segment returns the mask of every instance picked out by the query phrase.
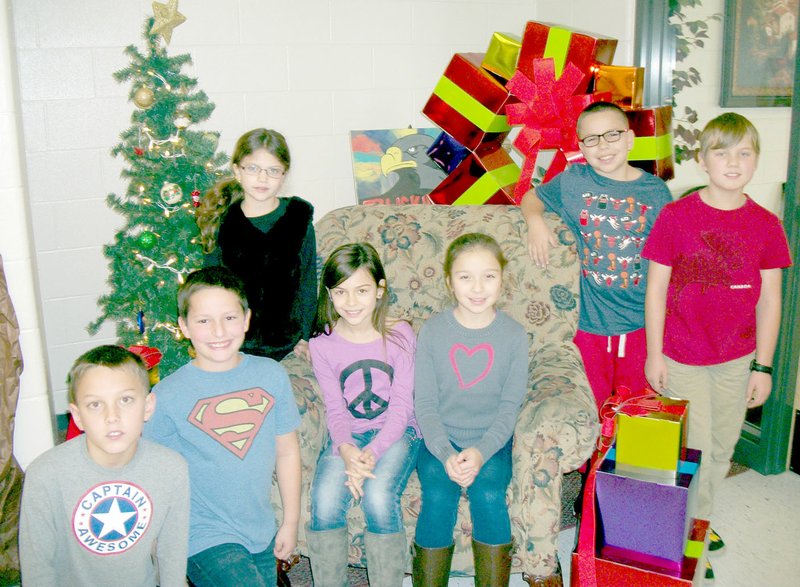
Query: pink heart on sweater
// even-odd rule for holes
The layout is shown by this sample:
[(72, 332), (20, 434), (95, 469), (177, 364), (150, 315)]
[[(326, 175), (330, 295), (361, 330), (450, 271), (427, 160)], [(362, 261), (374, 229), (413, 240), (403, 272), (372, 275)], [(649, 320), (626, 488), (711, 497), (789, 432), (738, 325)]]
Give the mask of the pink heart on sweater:
[[(491, 369), (493, 364), (494, 354), (493, 347), (488, 343), (482, 343), (472, 348), (462, 344), (458, 343), (452, 346), (449, 355), (452, 367), (458, 379), (459, 385), (462, 389), (466, 389), (480, 382), (487, 376)], [(466, 368), (468, 360), (469, 364), (474, 364), (478, 361), (485, 361), (485, 365), (482, 371), (474, 378), (466, 383), (463, 379), (461, 371), (459, 367), (459, 359)], [(475, 356), (477, 353), (486, 353), (486, 357)], [(460, 359), (459, 354), (464, 354), (467, 356)]]

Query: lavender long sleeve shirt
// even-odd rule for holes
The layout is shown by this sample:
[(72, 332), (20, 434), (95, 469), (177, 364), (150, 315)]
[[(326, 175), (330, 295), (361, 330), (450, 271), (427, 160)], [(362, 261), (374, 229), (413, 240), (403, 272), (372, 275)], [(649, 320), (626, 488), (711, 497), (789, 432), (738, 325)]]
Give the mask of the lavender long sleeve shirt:
[(309, 343), (313, 369), (322, 390), (328, 428), (335, 450), (342, 444), (354, 443), (352, 435), (376, 429), (381, 430), (365, 448), (370, 448), (377, 459), (411, 427), (417, 429), (413, 405), (415, 335), (408, 322), (399, 322), (393, 327), (392, 335), (367, 343), (354, 343), (343, 338), (335, 331), (312, 338)]

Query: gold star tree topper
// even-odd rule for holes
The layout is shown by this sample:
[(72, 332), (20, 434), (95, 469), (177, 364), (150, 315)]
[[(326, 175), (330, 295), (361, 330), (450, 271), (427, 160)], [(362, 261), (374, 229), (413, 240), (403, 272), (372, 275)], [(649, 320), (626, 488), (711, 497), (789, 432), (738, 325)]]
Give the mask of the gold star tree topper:
[(183, 23), (187, 18), (178, 11), (178, 0), (169, 0), (165, 5), (157, 2), (152, 2), (155, 20), (151, 30), (151, 34), (160, 34), (168, 45), (170, 42), (173, 29)]

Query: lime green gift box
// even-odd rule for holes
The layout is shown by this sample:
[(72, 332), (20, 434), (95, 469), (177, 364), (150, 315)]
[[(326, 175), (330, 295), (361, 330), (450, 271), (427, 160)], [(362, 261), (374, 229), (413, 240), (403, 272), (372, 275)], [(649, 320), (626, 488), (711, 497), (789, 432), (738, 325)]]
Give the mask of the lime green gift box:
[(685, 452), (688, 416), (688, 400), (659, 396), (656, 405), (622, 407), (616, 416), (616, 460), (619, 473), (625, 474), (626, 468), (632, 472), (639, 472), (667, 480), (675, 479), (680, 460)]
[(629, 163), (667, 181), (674, 177), (673, 139), (672, 128), (672, 106), (657, 106), (659, 107), (635, 108), (626, 111), (630, 127), (635, 136), (633, 147), (628, 156)]

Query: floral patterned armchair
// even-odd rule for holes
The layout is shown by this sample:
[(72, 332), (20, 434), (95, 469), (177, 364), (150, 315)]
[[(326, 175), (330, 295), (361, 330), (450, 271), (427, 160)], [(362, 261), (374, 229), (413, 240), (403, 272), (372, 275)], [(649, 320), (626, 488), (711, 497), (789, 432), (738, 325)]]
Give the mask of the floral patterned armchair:
[[(527, 328), (530, 344), (530, 388), (517, 422), (513, 451), (513, 477), (508, 493), (515, 549), (512, 572), (523, 572), (532, 577), (547, 577), (557, 572), (557, 537), (560, 529), (562, 475), (580, 466), (590, 456), (597, 431), (597, 415), (594, 400), (588, 385), (576, 347), (571, 342), (576, 328), (579, 263), (570, 231), (552, 214), (545, 217), (564, 246), (555, 248), (551, 264), (544, 270), (535, 266), (526, 254), (526, 226), (517, 206), (459, 206), (411, 205), (407, 206), (353, 206), (330, 212), (315, 224), (320, 264), (335, 247), (348, 242), (365, 241), (375, 246), (384, 261), (391, 298), (391, 314), (410, 320), (417, 330), (426, 317), (452, 304), (442, 276), (443, 255), (450, 241), (465, 232), (484, 232), (495, 237), (509, 261), (504, 274), (504, 293), (498, 305)], [(282, 361), (289, 373), (303, 421), (299, 429), (303, 470), (301, 525), (299, 537), (299, 552), (307, 554), (304, 526), (310, 517), (309, 491), (316, 460), (327, 433), (321, 395), (309, 363), (291, 355)], [(472, 574), (471, 525), (467, 501), (462, 497), (456, 527), (456, 545), (452, 568), (453, 574)], [(421, 496), (419, 481), (414, 473), (404, 493), (403, 504), (408, 540), (412, 545)], [(360, 508), (352, 508), (349, 519), (351, 535), (350, 562), (360, 567), (365, 564), (363, 536), (364, 523)], [(278, 504), (276, 491), (272, 498)]]

